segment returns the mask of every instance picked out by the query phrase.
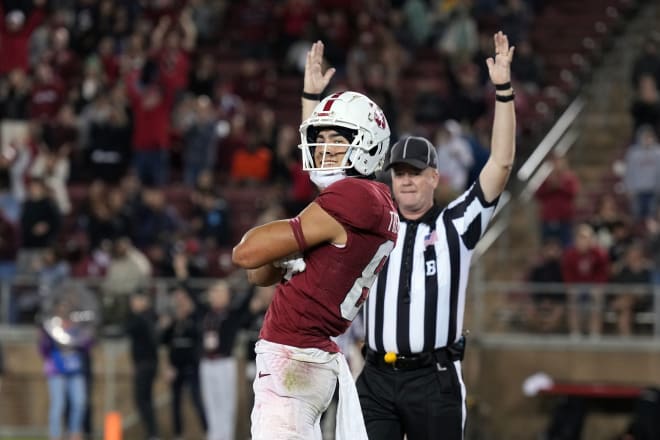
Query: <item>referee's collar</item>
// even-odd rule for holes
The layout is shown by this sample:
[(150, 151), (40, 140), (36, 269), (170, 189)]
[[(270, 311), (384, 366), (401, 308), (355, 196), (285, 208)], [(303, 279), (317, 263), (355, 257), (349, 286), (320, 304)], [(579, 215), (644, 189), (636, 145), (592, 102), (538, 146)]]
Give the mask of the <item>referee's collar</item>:
[(439, 214), (441, 213), (442, 209), (440, 206), (434, 203), (432, 207), (418, 219), (414, 220), (407, 219), (403, 214), (399, 211), (400, 220), (410, 224), (416, 224), (423, 223), (429, 225), (433, 225), (435, 222)]

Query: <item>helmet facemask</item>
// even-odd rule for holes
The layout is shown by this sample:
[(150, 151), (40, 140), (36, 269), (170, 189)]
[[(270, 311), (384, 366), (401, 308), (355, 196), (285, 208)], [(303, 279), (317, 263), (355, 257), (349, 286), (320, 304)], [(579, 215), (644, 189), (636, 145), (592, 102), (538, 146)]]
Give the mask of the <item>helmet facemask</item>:
[[(335, 126), (309, 126), (307, 129), (307, 141), (300, 146), (303, 154), (303, 169), (311, 171), (318, 171), (345, 170), (353, 167), (350, 158), (356, 139), (356, 135), (357, 131), (345, 127)], [(319, 133), (323, 131), (333, 131), (337, 134), (330, 134), (333, 138), (341, 136), (347, 141), (344, 142), (326, 142), (328, 141), (317, 142)], [(340, 159), (336, 156), (343, 155)]]

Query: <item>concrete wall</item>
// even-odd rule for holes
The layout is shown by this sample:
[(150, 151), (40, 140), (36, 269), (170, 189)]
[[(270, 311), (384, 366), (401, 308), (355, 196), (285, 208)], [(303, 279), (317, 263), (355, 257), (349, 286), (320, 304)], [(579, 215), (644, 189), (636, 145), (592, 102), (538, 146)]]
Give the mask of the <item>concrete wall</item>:
[[(522, 392), (522, 382), (532, 374), (542, 371), (559, 380), (574, 381), (599, 381), (645, 385), (660, 384), (660, 352), (651, 349), (625, 350), (599, 349), (586, 344), (572, 344), (564, 348), (553, 345), (546, 347), (533, 347), (480, 346), (472, 340), (463, 366), (471, 409), (468, 421), (469, 431), (474, 434), (469, 440), (530, 440), (546, 426), (556, 400), (548, 397), (525, 397)], [(37, 427), (45, 431), (47, 423), (48, 396), (40, 358), (35, 344), (23, 342), (3, 342), (8, 371), (4, 381), (0, 401), (0, 427), (13, 426)], [(102, 344), (94, 349), (95, 374), (94, 402), (96, 426), (101, 430), (104, 411), (111, 405), (129, 419), (135, 416), (131, 382), (132, 372), (126, 344), (118, 344), (115, 357)], [(610, 440), (613, 434), (622, 430), (629, 419), (629, 414), (595, 411), (588, 416), (583, 438), (590, 440)], [(157, 411), (162, 433), (167, 435), (171, 430), (171, 412), (168, 400), (168, 384), (163, 380), (162, 369), (155, 393), (162, 404)], [(239, 403), (239, 418), (237, 430), (241, 440), (247, 438), (249, 427), (249, 405), (245, 399), (249, 385), (247, 381), (240, 384), (243, 396)], [(202, 433), (186, 395), (186, 417), (188, 438), (198, 438)], [(135, 423), (127, 432), (127, 438), (141, 438), (141, 429)], [(114, 368), (110, 381), (106, 383), (108, 368)]]

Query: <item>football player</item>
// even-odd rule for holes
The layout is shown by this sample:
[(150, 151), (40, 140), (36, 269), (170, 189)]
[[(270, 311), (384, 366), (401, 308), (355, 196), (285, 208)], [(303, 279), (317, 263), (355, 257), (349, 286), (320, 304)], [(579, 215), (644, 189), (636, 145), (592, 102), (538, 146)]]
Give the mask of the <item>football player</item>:
[[(320, 418), (332, 399), (338, 379), (340, 398), (337, 419), (337, 440), (367, 439), (355, 386), (345, 359), (331, 338), (346, 331), (369, 293), (369, 289), (394, 246), (398, 229), (398, 216), (387, 186), (372, 179), (380, 168), (389, 146), (390, 128), (381, 109), (363, 94), (347, 91), (330, 95), (319, 103), (316, 94), (303, 93), (303, 112), (311, 113), (300, 126), (303, 166), (320, 190), (319, 196), (294, 218), (272, 222), (249, 230), (233, 251), (233, 262), (248, 270), (248, 280), (259, 285), (279, 283), (268, 311), (255, 349), (257, 373), (254, 382), (255, 401), (252, 413), (252, 439), (321, 439)], [(319, 48), (316, 44), (308, 57), (308, 69), (319, 60)], [(332, 75), (327, 73), (316, 77), (324, 88)], [(309, 84), (307, 71), (305, 85)]]

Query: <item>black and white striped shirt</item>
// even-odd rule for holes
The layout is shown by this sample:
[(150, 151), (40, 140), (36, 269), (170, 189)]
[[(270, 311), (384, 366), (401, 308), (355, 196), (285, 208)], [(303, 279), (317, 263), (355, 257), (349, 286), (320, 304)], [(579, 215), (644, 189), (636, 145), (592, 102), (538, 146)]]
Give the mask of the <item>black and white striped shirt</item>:
[(396, 245), (370, 292), (368, 299), (364, 307), (365, 319), (366, 341), (370, 349), (379, 352), (394, 352), (400, 354), (409, 354), (430, 351), (452, 344), (461, 336), (463, 323), (466, 290), (472, 253), (493, 214), (497, 200), (491, 203), (486, 202), (478, 180), (464, 193), (448, 205), (445, 209), (435, 206), (417, 221), (409, 221), (402, 217)]

